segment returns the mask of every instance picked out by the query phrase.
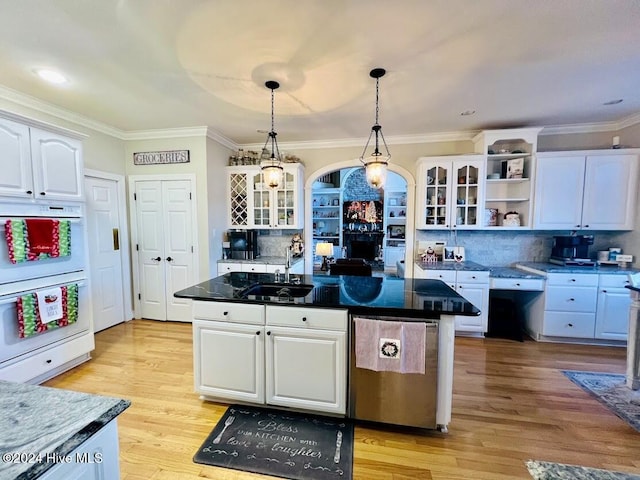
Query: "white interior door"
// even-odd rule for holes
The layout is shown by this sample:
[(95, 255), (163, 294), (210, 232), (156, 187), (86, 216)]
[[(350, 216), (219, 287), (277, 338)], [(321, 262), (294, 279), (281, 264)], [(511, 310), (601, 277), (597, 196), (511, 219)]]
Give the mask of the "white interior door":
[(138, 249), (139, 297), (142, 317), (147, 319), (189, 321), (191, 316), (189, 300), (173, 298), (173, 293), (192, 284), (194, 261), (192, 224), (191, 182), (187, 180), (141, 180), (135, 182)]
[(124, 300), (121, 241), (119, 228), (120, 224), (117, 182), (113, 180), (86, 176), (85, 181), (90, 263), (91, 282), (94, 328), (96, 332), (107, 328), (122, 322), (126, 319)]
[(191, 304), (189, 300), (174, 297), (173, 293), (192, 285), (193, 261), (192, 220), (190, 186), (190, 181), (184, 180), (169, 181), (162, 181), (162, 187), (164, 230), (164, 256), (166, 295), (166, 319), (171, 320), (183, 321), (191, 319)]

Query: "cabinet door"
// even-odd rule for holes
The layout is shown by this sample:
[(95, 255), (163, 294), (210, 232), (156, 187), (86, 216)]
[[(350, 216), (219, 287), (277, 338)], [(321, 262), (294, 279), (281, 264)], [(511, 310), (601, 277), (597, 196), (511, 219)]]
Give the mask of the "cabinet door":
[(35, 198), (50, 200), (82, 200), (83, 193), (82, 149), (79, 141), (42, 130), (32, 128), (30, 133), (31, 139), (31, 149), (33, 162), (34, 186)]
[(285, 166), (283, 174), (283, 185), (273, 191), (274, 198), (272, 203), (274, 208), (273, 217), (274, 228), (303, 228), (302, 201), (302, 196), (300, 168), (296, 167)]
[(489, 288), (488, 284), (484, 285), (474, 284), (457, 284), (456, 292), (482, 311), (480, 316), (456, 316), (455, 331), (478, 332), (483, 333), (487, 331), (488, 323), (488, 296)]
[(0, 152), (2, 152), (2, 174), (0, 177), (0, 195), (29, 198), (33, 198), (33, 190), (32, 167), (30, 148), (29, 129), (27, 126), (4, 119), (0, 119)]
[(582, 223), (583, 228), (598, 230), (632, 230), (634, 225), (638, 177), (638, 159), (636, 155), (613, 155), (587, 156), (586, 163)]
[(629, 290), (622, 288), (600, 288), (598, 294), (596, 316), (595, 337), (601, 339), (627, 340), (628, 332), (630, 299)]
[(264, 327), (251, 325), (193, 320), (194, 379), (196, 391), (201, 394), (222, 399), (237, 400), (258, 403), (264, 403)]
[(582, 206), (584, 183), (585, 157), (581, 156), (538, 157), (536, 177), (534, 212), (534, 229), (569, 229), (582, 228)]
[(452, 179), (451, 198), (447, 203), (451, 205), (450, 212), (450, 217), (448, 221), (454, 228), (463, 229), (470, 229), (477, 228), (482, 225), (483, 217), (479, 206), (484, 204), (484, 190), (485, 164), (483, 160), (463, 159), (465, 160), (455, 160), (453, 164), (454, 178)]
[(346, 410), (346, 333), (334, 331), (267, 326), (266, 359), (266, 402), (270, 404), (340, 414), (344, 414)]
[(450, 229), (450, 216), (451, 206), (448, 202), (451, 196), (449, 192), (452, 181), (452, 164), (450, 159), (428, 159), (421, 162), (418, 171), (416, 215), (416, 228), (425, 229)]

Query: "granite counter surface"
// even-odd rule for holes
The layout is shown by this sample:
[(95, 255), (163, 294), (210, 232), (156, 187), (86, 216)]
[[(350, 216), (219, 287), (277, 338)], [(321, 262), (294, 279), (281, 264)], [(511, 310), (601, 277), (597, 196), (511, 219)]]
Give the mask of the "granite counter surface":
[(616, 266), (603, 265), (590, 267), (580, 266), (566, 266), (543, 262), (518, 262), (515, 267), (538, 271), (544, 273), (560, 273), (605, 274), (613, 274), (626, 275), (640, 272), (640, 269), (634, 268), (623, 268)]
[[(347, 309), (355, 314), (437, 319), (442, 315), (455, 315), (476, 316), (481, 313), (477, 308), (440, 280), (401, 278), (389, 276), (379, 277), (320, 275), (291, 275), (291, 283), (276, 282), (275, 274), (259, 273), (232, 272), (209, 280), (174, 293), (175, 297), (206, 301), (285, 305), (303, 307)], [(253, 286), (264, 284), (295, 288), (296, 283), (314, 287), (307, 295), (297, 297), (252, 295), (248, 293)]]
[(451, 261), (423, 262), (417, 261), (414, 265), (423, 270), (433, 270), (478, 271), (488, 271), (490, 268), (472, 261), (456, 262)]
[[(0, 461), (0, 480), (8, 480), (12, 479), (27, 480), (35, 479), (56, 464), (47, 460), (47, 454), (66, 456), (126, 409), (130, 405), (130, 401), (121, 399), (40, 386), (0, 381), (0, 454), (23, 454), (31, 457), (31, 462), (24, 461), (19, 463)], [(41, 460), (35, 461), (36, 455), (41, 455)]]

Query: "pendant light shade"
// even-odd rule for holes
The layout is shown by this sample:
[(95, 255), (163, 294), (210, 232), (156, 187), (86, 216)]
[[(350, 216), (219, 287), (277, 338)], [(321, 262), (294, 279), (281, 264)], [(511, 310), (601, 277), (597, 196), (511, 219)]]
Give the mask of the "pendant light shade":
[[(264, 180), (268, 187), (273, 188), (277, 188), (282, 184), (283, 170), (280, 153), (278, 147), (275, 129), (274, 128), (274, 91), (280, 87), (279, 83), (275, 81), (268, 81), (264, 83), (266, 87), (271, 90), (271, 130), (268, 134), (268, 136), (262, 151), (261, 168)], [(271, 150), (267, 149), (268, 144)]]
[[(376, 68), (370, 71), (370, 76), (376, 79), (376, 100), (375, 123), (372, 127), (370, 134), (360, 159), (364, 166), (366, 174), (366, 180), (371, 187), (378, 189), (383, 187), (386, 180), (388, 164), (391, 156), (382, 132), (382, 128), (379, 124), (378, 118), (379, 114), (379, 78), (385, 75), (386, 71), (381, 68)], [(365, 157), (367, 149), (371, 140), (375, 135), (375, 141), (374, 150), (370, 155)], [(387, 154), (383, 154), (379, 149), (381, 139)]]

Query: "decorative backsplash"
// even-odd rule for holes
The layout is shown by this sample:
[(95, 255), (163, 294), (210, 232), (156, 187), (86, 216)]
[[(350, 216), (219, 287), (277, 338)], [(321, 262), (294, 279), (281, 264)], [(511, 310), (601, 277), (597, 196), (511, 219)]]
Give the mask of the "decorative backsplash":
[[(416, 235), (416, 241), (444, 241), (449, 246), (461, 246), (465, 248), (465, 259), (487, 266), (507, 266), (519, 261), (540, 261), (545, 262), (550, 258), (554, 235), (566, 235), (570, 232), (562, 231), (529, 232), (521, 231), (458, 231), (457, 233), (445, 231), (429, 231), (417, 230)], [(598, 250), (606, 250), (610, 247), (621, 245), (621, 233), (594, 232), (594, 243), (589, 249), (591, 258), (595, 258)], [(417, 259), (421, 252), (416, 249), (415, 254)]]

